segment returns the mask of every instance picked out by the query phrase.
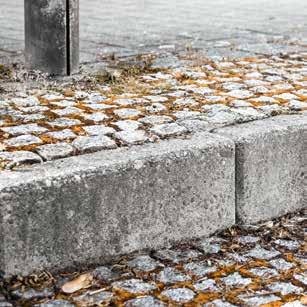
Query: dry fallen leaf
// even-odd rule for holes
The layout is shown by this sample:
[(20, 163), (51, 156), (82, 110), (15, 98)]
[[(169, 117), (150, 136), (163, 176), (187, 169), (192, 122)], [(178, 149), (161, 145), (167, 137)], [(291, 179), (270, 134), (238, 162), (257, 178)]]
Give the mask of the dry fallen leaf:
[(0, 143), (0, 151), (4, 151), (6, 148), (6, 146), (2, 143)]
[(261, 305), (261, 307), (278, 307), (282, 306), (283, 303), (279, 301), (274, 301), (276, 302), (273, 302), (266, 304)]
[(307, 305), (307, 295), (306, 295), (302, 296), (302, 298), (300, 300), (300, 301), (303, 305)]
[(90, 273), (86, 273), (79, 276), (75, 279), (66, 283), (63, 285), (61, 290), (65, 293), (70, 294), (78, 291), (82, 289), (87, 288), (90, 286), (93, 279), (93, 277)]
[(72, 89), (66, 89), (66, 91), (65, 89), (63, 94), (68, 97), (73, 97), (75, 93)]

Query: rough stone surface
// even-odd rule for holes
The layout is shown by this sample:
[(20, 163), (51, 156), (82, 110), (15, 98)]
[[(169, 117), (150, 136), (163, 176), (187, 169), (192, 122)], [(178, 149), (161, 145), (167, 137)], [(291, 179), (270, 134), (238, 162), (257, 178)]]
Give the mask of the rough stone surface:
[(21, 135), (16, 137), (15, 137), (5, 141), (4, 142), (7, 146), (14, 147), (21, 147), (36, 144), (40, 144), (42, 143), (41, 139), (35, 136), (31, 135)]
[(173, 120), (172, 118), (168, 116), (150, 115), (140, 119), (139, 121), (144, 124), (147, 125), (151, 126), (168, 123), (172, 122)]
[(39, 99), (38, 101), (37, 97), (29, 96), (31, 97), (21, 98), (16, 98), (12, 99), (14, 105), (20, 107), (31, 107), (39, 105)]
[(280, 255), (280, 252), (275, 250), (274, 249), (270, 250), (263, 248), (259, 245), (256, 245), (256, 247), (249, 251), (246, 255), (246, 256), (259, 259), (269, 260), (276, 257)]
[(142, 297), (130, 300), (125, 303), (125, 307), (163, 307), (167, 305), (158, 300), (153, 297), (149, 296), (145, 296), (143, 297)]
[(74, 132), (69, 129), (65, 129), (60, 131), (55, 131), (47, 133), (46, 135), (54, 139), (62, 141), (65, 140), (69, 139), (73, 139), (77, 137), (77, 136)]
[[(1, 248), (4, 252), (1, 262), (1, 269), (9, 274), (30, 272), (40, 268), (53, 269), (69, 266), (73, 263), (97, 262), (101, 259), (107, 260), (117, 255), (148, 247), (153, 248), (167, 245), (173, 241), (208, 235), (221, 228), (233, 225), (235, 213), (234, 192), (234, 150), (232, 142), (217, 135), (199, 134), (188, 140), (172, 140), (155, 144), (144, 145), (136, 150), (132, 148), (123, 148), (108, 152), (100, 152), (85, 156), (73, 157), (36, 166), (22, 176), (17, 172), (1, 171), (0, 177), (1, 227)], [(205, 182), (202, 174), (206, 174)]]
[(172, 301), (179, 303), (186, 303), (190, 301), (194, 298), (195, 294), (193, 291), (187, 288), (177, 288), (173, 289), (169, 289), (165, 290), (160, 294), (170, 299)]
[(259, 295), (256, 294), (255, 296), (245, 296), (243, 295), (238, 297), (248, 306), (259, 306), (270, 303), (280, 301), (280, 298), (272, 294), (264, 295), (259, 296)]
[(304, 272), (300, 274), (296, 274), (295, 273), (294, 278), (304, 285), (307, 286), (307, 273), (305, 272)]
[(306, 137), (307, 123), (307, 117), (302, 115), (300, 116), (279, 116), (272, 119), (267, 119), (260, 122), (247, 123), (236, 127), (230, 127), (215, 130), (218, 134), (229, 137), (236, 143), (236, 175), (237, 215), (240, 223), (250, 223), (279, 216), (284, 213), (293, 211), (306, 206), (306, 200), (303, 199), (304, 187), (304, 172), (303, 168), (307, 163), (302, 140)]
[(273, 276), (278, 276), (278, 272), (276, 270), (264, 267), (260, 267), (256, 268), (250, 269), (250, 271), (252, 274), (265, 279), (268, 278), (275, 277)]
[(183, 126), (192, 132), (203, 132), (207, 131), (208, 132), (214, 129), (214, 126), (209, 124), (207, 121), (198, 119), (186, 119), (188, 120), (183, 120), (179, 122), (181, 126)]
[(198, 248), (202, 250), (204, 253), (213, 254), (218, 253), (221, 249), (221, 248), (220, 244), (211, 242), (210, 240), (204, 239), (199, 243)]
[(13, 307), (13, 305), (9, 302), (8, 302), (4, 296), (0, 293), (0, 307)]
[(275, 282), (269, 286), (269, 289), (274, 292), (279, 292), (283, 295), (291, 294), (294, 293), (298, 294), (303, 292), (303, 288), (296, 286), (291, 283), (283, 282)]
[(202, 306), (204, 307), (236, 307), (236, 305), (234, 305), (228, 302), (221, 300), (218, 299), (218, 300), (211, 301), (210, 303), (207, 303)]
[(131, 131), (137, 130), (140, 126), (141, 124), (139, 122), (130, 120), (126, 120), (122, 121), (119, 121), (113, 124), (121, 130), (124, 131), (126, 130)]
[(93, 277), (101, 282), (112, 282), (120, 277), (120, 274), (117, 272), (108, 267), (104, 266), (99, 266), (101, 267), (97, 267), (92, 273)]
[(84, 153), (89, 152), (93, 152), (98, 151), (104, 149), (113, 149), (117, 147), (115, 142), (113, 140), (106, 136), (102, 135), (97, 135), (99, 136), (89, 136), (91, 137), (81, 136), (77, 137), (72, 143), (72, 146), (76, 148), (79, 151)]
[(66, 143), (58, 143), (56, 144), (48, 144), (40, 146), (36, 149), (36, 151), (43, 159), (47, 161), (54, 160), (61, 158), (64, 158), (72, 155), (74, 151), (74, 148), (70, 145)]
[(113, 283), (113, 288), (135, 294), (143, 294), (147, 293), (156, 289), (156, 285), (153, 283), (147, 283), (137, 279), (131, 279), (124, 281), (120, 281)]
[(190, 260), (194, 260), (200, 257), (201, 253), (193, 249), (191, 250), (186, 250), (162, 249), (164, 250), (159, 250), (154, 253), (155, 258), (157, 258), (164, 261), (169, 261), (178, 264), (178, 263)]
[(42, 290), (37, 290), (32, 288), (28, 288), (30, 289), (22, 290), (18, 289), (12, 292), (11, 295), (13, 298), (19, 300), (24, 301), (32, 299), (39, 300), (49, 298), (51, 298), (54, 294), (53, 290), (51, 289), (46, 288)]
[(63, 300), (59, 300), (61, 299), (57, 300), (51, 300), (47, 302), (39, 304), (36, 304), (33, 306), (38, 307), (52, 307), (56, 306), (63, 307), (75, 307), (75, 305), (67, 301)]
[(252, 282), (251, 278), (245, 278), (241, 276), (238, 272), (232, 274), (227, 276), (228, 277), (221, 278), (222, 282), (227, 286), (229, 287), (242, 286), (246, 286)]
[(154, 270), (160, 267), (164, 267), (162, 266), (164, 265), (159, 262), (150, 257), (150, 256), (145, 255), (143, 256), (139, 256), (128, 262), (128, 266), (134, 269), (145, 272), (149, 272)]
[(185, 265), (184, 264), (184, 269), (186, 272), (196, 276), (200, 277), (204, 276), (209, 273), (215, 272), (218, 269), (214, 266), (210, 266), (205, 262), (192, 262)]
[(176, 269), (172, 268), (166, 268), (162, 271), (161, 271), (157, 277), (157, 280), (165, 284), (175, 284), (175, 283), (187, 281), (191, 279), (189, 276), (184, 274)]
[(91, 136), (102, 135), (112, 135), (116, 132), (113, 128), (102, 125), (94, 125), (92, 126), (87, 126), (83, 127), (83, 129), (87, 134)]
[(219, 288), (216, 283), (215, 280), (211, 279), (207, 279), (200, 281), (195, 284), (194, 286), (195, 290), (199, 291), (203, 291), (205, 292), (209, 291), (210, 292), (214, 292), (219, 290)]
[(179, 125), (175, 123), (170, 123), (172, 124), (165, 124), (154, 126), (150, 131), (162, 138), (179, 135), (187, 133), (188, 131), (186, 128)]
[(76, 297), (74, 299), (75, 302), (81, 305), (86, 305), (95, 306), (108, 303), (112, 298), (114, 296), (112, 292), (106, 291), (100, 291), (100, 292), (92, 294), (90, 293), (86, 293)]
[(279, 239), (275, 241), (275, 245), (276, 244), (279, 246), (281, 246), (289, 250), (297, 250), (300, 246), (299, 242), (288, 240), (283, 240)]
[(239, 238), (238, 237), (238, 242), (244, 245), (249, 244), (253, 244), (259, 242), (260, 239), (258, 237), (250, 236), (243, 236)]
[(292, 263), (288, 262), (285, 260), (281, 258), (277, 258), (279, 259), (274, 259), (270, 261), (270, 263), (275, 269), (283, 271), (281, 270), (288, 270), (292, 268), (293, 268), (294, 265)]
[(123, 119), (129, 119), (134, 118), (141, 114), (141, 112), (135, 109), (131, 109), (125, 108), (126, 109), (122, 109), (114, 110), (114, 113), (118, 116)]
[(289, 302), (283, 305), (283, 307), (304, 307), (306, 304), (305, 305), (300, 302), (301, 301), (296, 300), (296, 301)]
[(126, 131), (122, 131), (115, 133), (116, 138), (120, 140), (123, 144), (127, 145), (131, 145), (142, 144), (148, 140), (148, 137), (144, 131), (140, 130), (131, 130), (133, 131), (127, 130)]
[(77, 119), (73, 119), (67, 118), (62, 117), (62, 118), (55, 119), (54, 121), (49, 123), (50, 126), (53, 127), (63, 128), (70, 127), (78, 125), (82, 124), (81, 123), (81, 121)]
[(108, 119), (108, 116), (105, 114), (101, 112), (95, 112), (97, 113), (87, 114), (83, 116), (85, 120), (89, 121), (93, 121), (94, 123), (98, 123), (104, 121)]
[(42, 161), (41, 157), (34, 153), (27, 151), (20, 151), (16, 152), (0, 152), (0, 159), (8, 161), (8, 163), (6, 167), (9, 168), (12, 166), (16, 165), (29, 164), (37, 163), (41, 163)]
[(25, 125), (15, 126), (11, 127), (1, 128), (2, 131), (9, 134), (13, 136), (23, 135), (26, 134), (40, 134), (45, 132), (48, 131), (46, 128), (38, 126), (37, 124), (27, 124)]
[(52, 110), (52, 112), (59, 116), (67, 116), (77, 114), (79, 114), (83, 112), (78, 108), (71, 106), (73, 107), (67, 107), (63, 109), (58, 109)]

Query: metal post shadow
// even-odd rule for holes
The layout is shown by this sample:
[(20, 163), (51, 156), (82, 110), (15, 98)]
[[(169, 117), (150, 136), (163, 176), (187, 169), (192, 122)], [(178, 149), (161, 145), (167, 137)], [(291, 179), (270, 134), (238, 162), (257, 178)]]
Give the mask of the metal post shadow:
[(48, 73), (52, 75), (70, 75), (78, 71), (79, 63), (79, 0), (25, 0), (25, 54), (26, 64), (29, 69), (33, 69)]

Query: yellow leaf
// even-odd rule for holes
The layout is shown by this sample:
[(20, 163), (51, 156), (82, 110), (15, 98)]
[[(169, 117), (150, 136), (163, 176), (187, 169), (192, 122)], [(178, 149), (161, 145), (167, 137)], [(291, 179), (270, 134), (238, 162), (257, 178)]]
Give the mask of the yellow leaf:
[(305, 295), (301, 297), (300, 301), (303, 305), (307, 305), (307, 295)]
[(62, 286), (62, 291), (65, 293), (70, 294), (78, 291), (82, 289), (87, 288), (90, 286), (93, 279), (93, 277), (91, 274), (87, 273), (81, 275), (75, 279), (66, 283)]
[(2, 143), (0, 143), (0, 151), (4, 151), (6, 148), (6, 146)]
[(276, 302), (273, 302), (261, 305), (261, 307), (278, 307), (282, 306), (283, 303), (279, 301), (274, 301)]

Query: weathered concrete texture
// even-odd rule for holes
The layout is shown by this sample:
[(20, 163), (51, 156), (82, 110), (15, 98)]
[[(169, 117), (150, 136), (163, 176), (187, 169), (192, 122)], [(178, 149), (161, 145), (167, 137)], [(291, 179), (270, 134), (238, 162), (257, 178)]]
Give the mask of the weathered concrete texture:
[(64, 75), (69, 74), (78, 70), (79, 60), (79, 0), (25, 0), (25, 51), (26, 63), (32, 69), (38, 69), (44, 72), (56, 75)]
[(304, 148), (306, 143), (307, 123), (307, 117), (303, 115), (293, 116), (279, 116), (271, 119), (263, 120), (226, 128), (217, 129), (216, 133), (232, 139), (236, 145), (236, 206), (237, 222), (244, 223), (253, 223), (271, 218), (277, 217), (287, 212), (293, 211), (307, 206), (304, 196), (306, 189), (304, 182), (305, 171), (304, 167), (307, 161), (306, 148)]
[(235, 179), (234, 168), (235, 155), (233, 142), (217, 135), (199, 134), (187, 139), (170, 140), (129, 149), (125, 148), (45, 163), (27, 170), (12, 172), (0, 172), (1, 233), (1, 269), (8, 274), (21, 273), (25, 274), (40, 268), (55, 269), (85, 263), (106, 262), (115, 255), (145, 248), (167, 247), (172, 241), (184, 240), (206, 235), (235, 223)]
[[(306, 207), (307, 205), (307, 133), (306, 128), (303, 133), (303, 154), (304, 160), (303, 164), (304, 180), (303, 201)], [(307, 116), (307, 111), (305, 114), (306, 118)]]
[(69, 43), (69, 61), (68, 65), (69, 65), (67, 73), (70, 75), (71, 74), (77, 73), (79, 70), (79, 57), (80, 59), (79, 52), (80, 47), (79, 44), (79, 0), (69, 0), (69, 12), (68, 10), (69, 16), (69, 36), (70, 34)]

